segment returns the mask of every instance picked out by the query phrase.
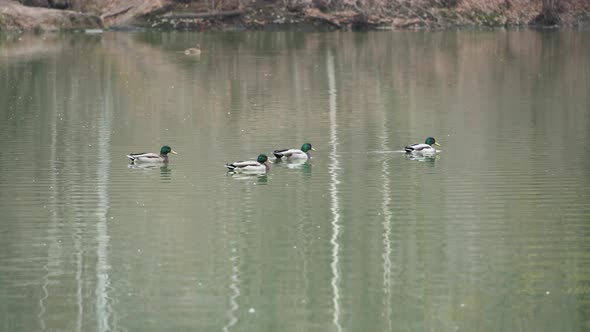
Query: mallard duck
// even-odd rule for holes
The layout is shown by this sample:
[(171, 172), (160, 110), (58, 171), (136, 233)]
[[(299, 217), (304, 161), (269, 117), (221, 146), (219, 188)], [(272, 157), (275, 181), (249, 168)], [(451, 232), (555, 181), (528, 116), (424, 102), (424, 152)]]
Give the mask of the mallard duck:
[(126, 156), (131, 159), (132, 163), (164, 163), (168, 162), (168, 153), (178, 154), (167, 145), (161, 146), (160, 154), (152, 153), (133, 153)]
[(200, 55), (201, 53), (201, 49), (199, 44), (195, 44), (197, 45), (195, 47), (186, 49), (184, 52), (185, 55)]
[(238, 161), (230, 163), (225, 165), (230, 171), (238, 173), (267, 173), (270, 169), (269, 163), (272, 163), (265, 154), (260, 154), (256, 161), (252, 160), (248, 161)]
[(289, 149), (277, 150), (273, 151), (274, 156), (278, 159), (285, 157), (289, 159), (293, 159), (306, 160), (310, 158), (310, 150), (315, 152), (315, 150), (310, 143), (304, 143), (300, 149)]
[(407, 154), (408, 153), (424, 155), (432, 155), (437, 153), (436, 149), (431, 146), (433, 145), (440, 146), (440, 144), (436, 142), (435, 138), (431, 137), (428, 137), (423, 144), (420, 143), (409, 145), (404, 148)]

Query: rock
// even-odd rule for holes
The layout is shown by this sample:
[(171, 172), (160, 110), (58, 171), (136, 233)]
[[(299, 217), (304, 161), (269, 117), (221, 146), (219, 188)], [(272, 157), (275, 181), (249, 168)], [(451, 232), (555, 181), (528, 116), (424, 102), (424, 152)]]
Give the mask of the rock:
[(102, 28), (102, 21), (98, 16), (66, 10), (62, 10), (25, 6), (15, 1), (5, 0), (0, 0), (0, 30), (50, 30), (48, 31), (75, 29), (85, 29)]

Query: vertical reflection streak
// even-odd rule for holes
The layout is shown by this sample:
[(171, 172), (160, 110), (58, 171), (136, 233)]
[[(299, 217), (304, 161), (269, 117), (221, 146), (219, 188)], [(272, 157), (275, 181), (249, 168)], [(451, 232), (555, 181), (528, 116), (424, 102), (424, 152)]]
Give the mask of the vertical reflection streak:
[(96, 310), (98, 327), (98, 331), (105, 331), (109, 330), (109, 322), (111, 311), (109, 304), (108, 292), (110, 284), (109, 277), (110, 264), (108, 255), (109, 243), (110, 238), (108, 233), (107, 216), (109, 208), (108, 184), (110, 161), (110, 153), (109, 155), (112, 111), (113, 106), (110, 85), (107, 77), (107, 86), (104, 94), (105, 102), (102, 112), (103, 116), (100, 122), (98, 135), (97, 188), (99, 200), (97, 214), (98, 219), (97, 224), (97, 263), (96, 267), (97, 283), (95, 292), (96, 296)]
[[(237, 324), (239, 320), (236, 314), (239, 309), (239, 304), (237, 300), (240, 297), (241, 293), (239, 286), (240, 280), (240, 253), (238, 252), (240, 235), (232, 235), (236, 238), (230, 242), (231, 253), (232, 255), (229, 260), (232, 262), (232, 268), (230, 278), (230, 283), (229, 287), (232, 291), (229, 300), (230, 307), (227, 312), (228, 322), (223, 328), (223, 332), (228, 332), (231, 328)], [(251, 188), (247, 186), (246, 189), (246, 193), (244, 196), (244, 208), (243, 212), (246, 217), (246, 223), (250, 222), (253, 212), (251, 202)], [(224, 226), (224, 232), (228, 238), (229, 236), (227, 226)]]
[[(391, 264), (391, 255), (392, 251), (391, 244), (391, 226), (392, 214), (390, 206), (391, 202), (389, 179), (390, 179), (389, 164), (390, 158), (383, 160), (382, 171), (382, 208), (383, 220), (382, 224), (383, 228), (382, 240), (383, 244), (383, 286), (384, 298), (383, 303), (384, 317), (387, 324), (387, 331), (393, 331), (391, 317)], [(383, 106), (383, 102), (378, 102), (380, 113), (382, 116), (381, 122), (382, 126), (382, 133), (380, 139), (382, 143), (381, 148), (382, 151), (388, 151), (388, 146), (389, 138), (388, 134), (385, 108)], [(377, 81), (377, 96), (380, 101), (380, 81)]]
[(327, 60), (327, 68), (329, 101), (330, 139), (330, 144), (332, 148), (330, 156), (331, 161), (328, 170), (331, 179), (330, 183), (331, 205), (332, 220), (331, 224), (332, 228), (332, 236), (330, 242), (332, 246), (332, 263), (331, 261), (332, 278), (331, 282), (333, 293), (333, 323), (338, 331), (342, 331), (340, 320), (341, 311), (340, 306), (340, 286), (339, 257), (340, 246), (338, 242), (340, 234), (340, 204), (338, 196), (338, 185), (340, 182), (338, 179), (339, 162), (337, 154), (338, 144), (336, 115), (337, 107), (336, 101), (337, 93), (335, 79), (335, 75), (334, 60), (332, 52), (328, 49)]
[(76, 331), (82, 331), (82, 327), (83, 315), (84, 312), (83, 307), (83, 285), (82, 276), (83, 264), (82, 247), (81, 243), (83, 230), (80, 229), (78, 217), (75, 221), (74, 247), (75, 249), (76, 265), (76, 276), (75, 276), (77, 287), (76, 295), (77, 301), (78, 310), (76, 322)]
[(234, 326), (238, 321), (236, 313), (239, 307), (237, 300), (241, 293), (238, 286), (239, 282), (239, 268), (238, 264), (239, 260), (239, 256), (235, 255), (229, 259), (232, 263), (232, 273), (230, 278), (231, 282), (229, 287), (232, 291), (229, 301), (230, 303), (230, 307), (228, 313), (229, 322), (223, 327), (223, 332), (228, 332), (232, 326)]
[[(72, 207), (75, 217), (72, 222), (75, 263), (76, 269), (75, 277), (76, 285), (76, 303), (78, 308), (76, 320), (75, 331), (83, 331), (82, 327), (83, 323), (84, 308), (83, 293), (83, 272), (84, 268), (83, 263), (83, 236), (84, 232), (83, 223), (83, 214), (84, 207), (77, 203), (73, 203)], [(80, 99), (79, 92), (82, 85), (78, 76), (72, 76), (69, 89), (71, 96), (68, 103), (68, 110), (76, 109), (76, 101)], [(69, 196), (74, 196), (74, 192), (69, 192)], [(74, 197), (70, 197), (71, 200)]]
[[(49, 292), (48, 287), (51, 282), (51, 275), (59, 275), (59, 272), (52, 272), (52, 267), (54, 268), (60, 265), (59, 260), (59, 254), (61, 251), (61, 247), (57, 239), (58, 227), (57, 197), (58, 195), (56, 171), (57, 147), (57, 119), (58, 115), (54, 113), (51, 121), (50, 164), (50, 181), (52, 191), (49, 204), (50, 208), (50, 224), (47, 231), (48, 251), (48, 257), (47, 262), (44, 266), (46, 273), (43, 277), (42, 292), (43, 294), (39, 301), (40, 311), (38, 315), (41, 330), (46, 330), (45, 315), (47, 310), (45, 302), (49, 297)], [(52, 104), (56, 110), (57, 108), (56, 102), (57, 98), (57, 93), (56, 88), (58, 85), (56, 81), (56, 76), (53, 76), (52, 86)]]

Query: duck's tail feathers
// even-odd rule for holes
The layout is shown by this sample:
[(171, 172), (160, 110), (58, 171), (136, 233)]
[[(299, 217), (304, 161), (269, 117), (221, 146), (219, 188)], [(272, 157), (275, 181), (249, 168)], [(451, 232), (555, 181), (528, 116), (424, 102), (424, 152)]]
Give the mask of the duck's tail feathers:
[(128, 154), (130, 155), (125, 155), (132, 161), (134, 161), (136, 159), (134, 155), (132, 154)]
[(406, 153), (410, 153), (415, 150), (410, 146), (406, 146), (404, 149)]
[(236, 167), (235, 165), (231, 164), (227, 164), (224, 166), (230, 170), (234, 170)]
[(277, 150), (273, 151), (273, 155), (278, 159), (282, 158), (284, 156), (283, 153), (284, 152), (288, 150), (289, 149), (283, 149), (281, 150)]

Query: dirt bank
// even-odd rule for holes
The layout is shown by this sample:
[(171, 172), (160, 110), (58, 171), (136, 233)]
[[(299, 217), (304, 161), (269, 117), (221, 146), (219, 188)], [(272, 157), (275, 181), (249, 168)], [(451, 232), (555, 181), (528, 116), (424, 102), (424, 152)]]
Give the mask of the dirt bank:
[[(303, 30), (342, 30), (426, 28), (437, 29), (455, 27), (488, 27), (542, 25), (590, 28), (590, 1), (584, 0), (366, 0), (362, 1), (342, 0), (131, 0), (20, 0), (24, 4), (37, 7), (24, 6), (14, 1), (0, 0), (0, 29), (44, 30), (107, 27), (138, 27), (154, 29), (219, 30), (226, 31), (295, 28)], [(553, 9), (547, 12), (544, 3), (552, 3)]]
[(543, 11), (542, 0), (435, 0), (409, 1), (386, 1), (380, 4), (375, 0), (372, 5), (368, 2), (363, 2), (364, 6), (346, 5), (345, 0), (341, 1), (339, 5), (323, 5), (327, 2), (315, 0), (309, 2), (293, 0), (280, 2), (256, 1), (247, 6), (226, 2), (224, 7), (218, 9), (204, 8), (196, 2), (185, 4), (176, 3), (166, 9), (166, 14), (144, 16), (136, 19), (135, 24), (152, 28), (202, 30), (240, 30), (273, 29), (290, 26), (302, 29), (339, 30), (424, 28), (439, 29), (454, 27), (501, 27), (512, 26), (545, 25), (569, 27), (590, 27), (590, 1), (580, 0), (560, 0), (555, 8), (559, 21), (548, 23), (538, 17)]

